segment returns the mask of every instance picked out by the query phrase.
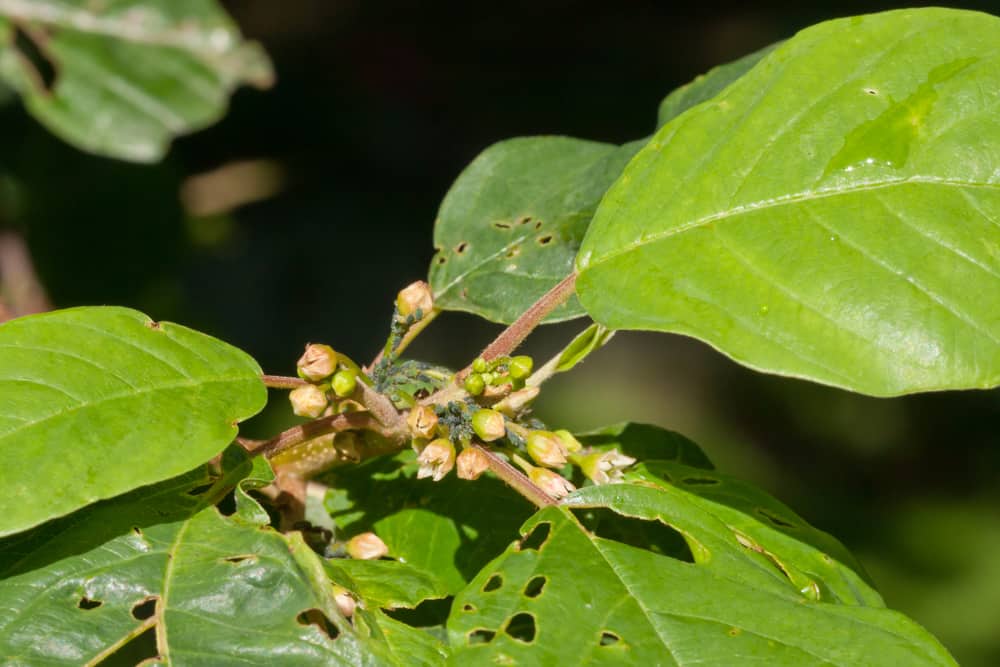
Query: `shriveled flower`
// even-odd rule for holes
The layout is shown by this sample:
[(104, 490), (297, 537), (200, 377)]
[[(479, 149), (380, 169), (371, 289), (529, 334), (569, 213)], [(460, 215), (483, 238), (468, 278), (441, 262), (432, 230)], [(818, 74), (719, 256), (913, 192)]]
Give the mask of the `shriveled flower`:
[(440, 481), (454, 467), (456, 456), (454, 445), (446, 438), (438, 438), (427, 444), (418, 455), (417, 460), (420, 465), (417, 475), (418, 479), (432, 477), (434, 481)]
[(404, 317), (408, 316), (420, 310), (423, 316), (427, 316), (433, 308), (433, 296), (429, 284), (423, 281), (416, 281), (405, 288), (398, 293), (396, 304), (399, 314)]
[(623, 477), (623, 470), (636, 462), (635, 458), (621, 454), (616, 448), (605, 452), (597, 452), (573, 458), (575, 463), (581, 468), (582, 472), (596, 484), (620, 483)]
[(566, 464), (567, 448), (561, 438), (555, 433), (548, 431), (536, 430), (529, 433), (526, 440), (528, 455), (536, 462), (544, 466), (560, 468)]
[(458, 456), (456, 462), (456, 470), (459, 478), (467, 480), (474, 480), (487, 470), (489, 463), (487, 455), (477, 447), (466, 447)]
[(388, 547), (377, 535), (372, 532), (366, 532), (355, 536), (348, 541), (346, 549), (351, 558), (362, 560), (376, 560), (388, 554)]
[(316, 386), (311, 384), (306, 384), (292, 390), (289, 395), (289, 398), (294, 414), (305, 417), (314, 418), (319, 417), (327, 407), (328, 403), (327, 397), (325, 392)]
[(548, 469), (540, 467), (536, 467), (528, 472), (529, 479), (546, 493), (554, 498), (559, 499), (564, 497), (576, 489), (574, 485), (562, 476)]
[(337, 354), (330, 346), (321, 344), (308, 344), (303, 354), (297, 362), (297, 366), (300, 377), (310, 381), (318, 381), (330, 376), (336, 371), (338, 360)]
[(429, 406), (416, 406), (410, 412), (407, 419), (407, 423), (411, 433), (414, 437), (427, 438), (431, 438), (435, 434), (438, 423), (438, 417), (433, 408)]

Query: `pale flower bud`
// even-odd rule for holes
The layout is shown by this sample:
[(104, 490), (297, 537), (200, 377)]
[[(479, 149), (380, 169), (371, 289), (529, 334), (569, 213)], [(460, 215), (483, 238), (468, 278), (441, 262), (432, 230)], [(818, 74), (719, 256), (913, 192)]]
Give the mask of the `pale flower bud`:
[(414, 313), (419, 309), (423, 316), (427, 316), (433, 309), (433, 296), (429, 285), (423, 281), (416, 281), (405, 288), (398, 293), (396, 304), (399, 316), (406, 317)]
[(567, 449), (562, 439), (553, 432), (539, 430), (530, 432), (526, 440), (528, 454), (535, 461), (541, 465), (556, 468), (560, 468), (566, 464)]
[(297, 366), (300, 377), (309, 381), (319, 381), (333, 374), (337, 367), (338, 360), (336, 352), (329, 345), (315, 344), (306, 345), (305, 351), (298, 361)]
[(417, 457), (420, 467), (417, 474), (418, 479), (432, 477), (434, 481), (440, 481), (454, 467), (456, 456), (454, 445), (446, 438), (438, 438), (427, 444)]
[(311, 384), (306, 384), (292, 390), (289, 395), (289, 399), (291, 403), (294, 414), (299, 416), (313, 418), (319, 417), (326, 408), (328, 402), (325, 392), (316, 386)]
[(545, 468), (538, 467), (529, 471), (528, 476), (531, 481), (549, 495), (557, 499), (564, 497), (575, 490), (575, 486), (570, 482), (558, 474)]
[(388, 554), (388, 547), (378, 536), (371, 532), (367, 532), (354, 536), (348, 541), (346, 549), (351, 558), (362, 560), (376, 560)]
[(491, 442), (502, 438), (506, 433), (506, 428), (504, 416), (499, 412), (489, 409), (481, 409), (472, 415), (471, 423), (473, 430), (480, 439), (485, 442)]
[(353, 617), (356, 607), (356, 602), (347, 589), (337, 585), (333, 586), (334, 599), (337, 606), (342, 615), (347, 618)]
[(620, 483), (623, 477), (623, 469), (635, 463), (636, 459), (622, 454), (615, 448), (606, 452), (597, 452), (574, 458), (574, 462), (579, 466), (582, 472), (596, 484)]
[(488, 469), (489, 465), (488, 457), (483, 451), (476, 447), (466, 447), (458, 456), (456, 462), (456, 468), (458, 477), (466, 480), (475, 480), (484, 472)]
[(407, 423), (411, 433), (414, 437), (427, 438), (433, 437), (436, 431), (438, 422), (438, 417), (433, 408), (429, 406), (417, 406), (412, 409), (409, 414), (407, 419)]

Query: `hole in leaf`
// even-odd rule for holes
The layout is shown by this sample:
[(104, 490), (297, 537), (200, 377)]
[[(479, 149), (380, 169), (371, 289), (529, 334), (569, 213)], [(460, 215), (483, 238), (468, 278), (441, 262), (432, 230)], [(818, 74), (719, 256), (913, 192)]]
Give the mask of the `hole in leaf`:
[(531, 550), (539, 551), (543, 547), (549, 536), (551, 528), (551, 524), (546, 521), (535, 526), (531, 533), (520, 541), (520, 551)]
[(133, 526), (132, 529), (133, 533), (137, 536), (141, 538), (143, 535), (142, 530), (137, 526)]
[(757, 508), (756, 512), (768, 520), (776, 526), (788, 528), (795, 527), (795, 524), (789, 522), (763, 508)]
[(547, 578), (544, 576), (536, 576), (527, 583), (524, 589), (524, 595), (529, 598), (534, 598), (539, 596), (542, 592), (544, 587), (547, 582)]
[(543, 245), (543, 246), (548, 244), (555, 238), (551, 235), (545, 235), (540, 237), (539, 237), (537, 241), (539, 245)]
[(536, 230), (540, 229), (544, 223), (540, 220), (535, 223), (534, 228)]
[(468, 290), (467, 288), (463, 288), (460, 295), (463, 300), (467, 299), (468, 297)]
[(691, 485), (715, 485), (720, 483), (718, 479), (706, 478), (689, 477), (682, 480), (684, 484)]
[(198, 496), (207, 491), (213, 487), (213, 483), (212, 482), (197, 486), (187, 491), (186, 494), (192, 496)]
[(429, 628), (444, 626), (451, 612), (454, 599), (453, 596), (441, 599), (431, 599), (425, 600), (412, 609), (403, 608), (395, 609), (383, 609), (385, 613), (394, 619), (412, 627)]
[(38, 31), (30, 32), (16, 26), (14, 33), (14, 47), (29, 69), (29, 75), (33, 82), (39, 90), (48, 93), (53, 89), (57, 76), (57, 70), (54, 63), (45, 51), (44, 43), (47, 38), (44, 32)]
[(257, 556), (252, 554), (246, 555), (239, 555), (227, 557), (222, 559), (222, 562), (233, 564), (238, 564), (246, 561), (257, 562)]
[(503, 584), (503, 577), (499, 574), (494, 574), (489, 578), (485, 584), (482, 589), (483, 592), (491, 592), (496, 590), (500, 588)]
[(496, 228), (502, 230), (507, 230), (511, 229), (512, 225), (506, 222), (494, 222), (493, 225)]
[(657, 520), (646, 520), (623, 516), (607, 509), (572, 510), (582, 524), (596, 536), (618, 542), (690, 563), (695, 562), (691, 549), (681, 532)]
[(146, 620), (150, 618), (155, 614), (157, 599), (155, 596), (144, 599), (138, 602), (132, 607), (131, 612), (132, 616), (137, 620)]
[(879, 93), (880, 92), (876, 89), (872, 88), (865, 88), (864, 92), (870, 95), (878, 95)]
[(102, 667), (132, 667), (147, 663), (143, 661), (153, 661), (159, 657), (156, 644), (156, 627), (152, 626), (120, 647), (113, 653), (101, 660), (98, 664)]
[(228, 493), (217, 505), (216, 507), (219, 513), (223, 516), (232, 516), (236, 511), (235, 493)]
[(468, 603), (463, 605), (462, 610), (465, 612), (474, 612), (476, 609), (474, 605)]
[(506, 254), (506, 258), (510, 259), (515, 257), (519, 255), (521, 251), (520, 246), (515, 246), (510, 248)]
[(505, 627), (506, 633), (513, 638), (526, 643), (530, 643), (535, 640), (536, 632), (535, 617), (531, 614), (522, 612), (517, 614), (510, 619)]
[(740, 628), (733, 627), (728, 630), (727, 633), (729, 636), (734, 637), (738, 636), (742, 633)]
[(438, 265), (442, 265), (446, 263), (448, 258), (442, 255), (436, 259)]
[(600, 639), (600, 646), (611, 646), (616, 644), (621, 641), (621, 638), (615, 633), (606, 630), (602, 632)]
[(485, 629), (477, 629), (468, 633), (467, 640), (469, 645), (486, 644), (493, 640), (496, 634), (496, 632)]
[(102, 606), (103, 601), (99, 600), (94, 600), (86, 597), (82, 597), (79, 601), (77, 606), (81, 609), (86, 610), (91, 610)]
[(323, 611), (316, 608), (312, 608), (298, 614), (296, 618), (297, 622), (302, 625), (312, 625), (316, 627), (331, 640), (335, 640), (339, 636), (340, 632), (338, 628), (333, 624)]
[(531, 216), (526, 216), (522, 218), (517, 222), (522, 225), (530, 223), (532, 220)]
[(454, 250), (457, 254), (461, 254), (465, 252), (469, 246), (468, 242), (463, 241), (456, 246)]

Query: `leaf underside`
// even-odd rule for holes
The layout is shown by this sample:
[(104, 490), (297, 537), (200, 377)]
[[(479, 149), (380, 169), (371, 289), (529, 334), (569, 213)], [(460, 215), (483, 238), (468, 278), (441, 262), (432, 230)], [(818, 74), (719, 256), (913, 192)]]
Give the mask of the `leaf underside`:
[(605, 326), (678, 332), (700, 338), (747, 366), (878, 395), (953, 388), (989, 388), (1000, 383), (1000, 94), (1000, 19), (975, 12), (921, 8), (826, 22), (808, 29), (781, 45), (720, 95), (670, 121), (632, 161), (600, 205), (579, 253), (577, 294), (590, 315)]
[(206, 335), (172, 323), (156, 323), (137, 311), (121, 308), (99, 307), (71, 309), (17, 319), (0, 326), (0, 447), (4, 461), (0, 502), (0, 536), (16, 532), (105, 498), (178, 475), (216, 456), (236, 436), (236, 423), (260, 411), (267, 397), (257, 363), (243, 352)]

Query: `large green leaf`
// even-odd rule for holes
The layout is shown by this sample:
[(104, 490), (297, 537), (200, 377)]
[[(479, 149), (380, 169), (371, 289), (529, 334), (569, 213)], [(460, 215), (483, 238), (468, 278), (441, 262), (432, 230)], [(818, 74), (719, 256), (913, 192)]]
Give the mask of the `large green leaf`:
[(671, 331), (699, 337), (752, 368), (804, 378), (876, 395), (961, 387), (991, 387), (1000, 382), (1000, 97), (988, 91), (1000, 90), (1000, 19), (975, 12), (921, 8), (820, 23), (784, 43), (718, 96), (674, 119), (636, 156), (602, 202), (578, 255), (578, 295), (590, 315), (609, 327)]
[(182, 473), (218, 454), (237, 434), (235, 423), (260, 411), (267, 397), (258, 364), (246, 354), (218, 340), (176, 324), (154, 322), (142, 314), (129, 309), (100, 307), (71, 309), (17, 319), (0, 325), (0, 449), (3, 459), (1, 479), (4, 491), (0, 498), (0, 536), (16, 532), (102, 499)]
[(10, 665), (76, 665), (96, 663), (144, 632), (155, 631), (158, 664), (211, 666), (228, 664), (347, 665), (407, 664), (402, 660), (393, 660), (382, 641), (362, 638), (339, 613), (319, 558), (306, 546), (297, 532), (284, 536), (239, 514), (225, 518), (211, 503), (218, 500), (217, 485), (238, 476), (238, 470), (213, 479), (200, 470), (83, 509), (74, 514), (0, 542), (0, 653)]
[[(572, 271), (572, 263), (588, 225), (601, 197), (643, 142), (635, 142), (620, 146), (565, 137), (550, 136), (517, 138), (498, 143), (484, 150), (461, 174), (443, 200), (433, 236), (437, 252), (431, 263), (429, 278), (438, 308), (471, 312), (494, 321), (509, 323)], [(548, 317), (549, 322), (575, 318), (583, 313), (574, 297)]]
[[(142, 162), (160, 159), (173, 137), (209, 125), (223, 115), (230, 91), (244, 82), (267, 88), (273, 77), (270, 63), (258, 44), (243, 41), (237, 27), (214, 0), (120, 0), (88, 3), (72, 0), (0, 0), (0, 75), (23, 95), (27, 109), (51, 130), (74, 145), (99, 154)], [(53, 71), (54, 81), (46, 82), (34, 59), (42, 58)], [(15, 40), (14, 26), (21, 30), (22, 44), (29, 40), (34, 47), (26, 51)]]
[[(522, 527), (526, 537), (485, 568), (455, 600), (448, 626), (454, 664), (596, 664), (805, 665), (955, 665), (950, 656), (927, 632), (902, 615), (883, 607), (879, 598), (859, 577), (821, 552), (773, 531), (752, 537), (728, 524), (727, 519), (684, 489), (668, 486), (622, 484), (588, 487), (570, 496), (564, 506), (543, 509)], [(616, 522), (643, 521), (683, 539), (688, 551), (670, 555), (653, 551), (642, 544), (627, 544), (589, 532), (573, 512), (584, 516), (589, 512), (613, 510)], [(839, 588), (853, 591), (846, 599), (833, 592)]]

